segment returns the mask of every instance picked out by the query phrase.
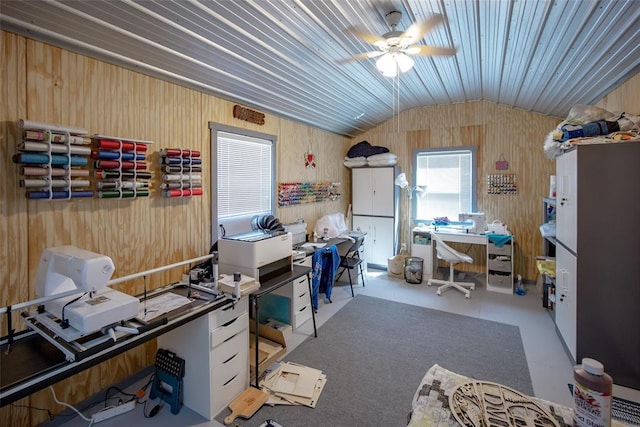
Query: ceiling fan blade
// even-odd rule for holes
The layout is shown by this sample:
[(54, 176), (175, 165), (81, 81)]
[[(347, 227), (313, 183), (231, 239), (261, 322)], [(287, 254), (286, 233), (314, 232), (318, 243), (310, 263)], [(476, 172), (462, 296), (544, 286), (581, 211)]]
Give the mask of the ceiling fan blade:
[(386, 52), (378, 51), (371, 51), (373, 52), (368, 52), (355, 55), (351, 57), (342, 59), (337, 62), (339, 63), (346, 63), (360, 60), (374, 58), (382, 55)]
[(418, 46), (412, 46), (403, 50), (407, 55), (428, 56), (452, 56), (456, 54), (458, 48), (443, 47), (429, 46), (422, 45)]
[(345, 30), (355, 36), (373, 45), (377, 46), (381, 44), (386, 45), (386, 41), (383, 37), (374, 35), (363, 29), (355, 27), (350, 27)]
[(402, 42), (405, 46), (415, 43), (421, 39), (429, 32), (438, 25), (444, 21), (443, 15), (439, 14), (434, 14), (428, 19), (424, 21), (415, 23), (410, 26), (401, 36)]

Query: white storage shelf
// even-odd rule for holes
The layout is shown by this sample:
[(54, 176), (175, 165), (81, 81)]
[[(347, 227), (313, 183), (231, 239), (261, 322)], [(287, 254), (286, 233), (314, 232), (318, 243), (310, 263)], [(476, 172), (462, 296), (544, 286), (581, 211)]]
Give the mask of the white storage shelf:
[(417, 231), (412, 231), (411, 256), (414, 257), (418, 257), (423, 259), (422, 283), (433, 277), (433, 243), (430, 232), (424, 231)]
[(489, 291), (513, 294), (513, 240), (502, 246), (499, 247), (490, 242), (487, 245), (487, 290)]
[[(298, 328), (312, 317), (308, 280), (306, 275), (294, 281), (273, 291), (273, 294), (283, 296), (290, 299), (290, 316), (292, 329), (294, 330)], [(294, 264), (308, 267), (312, 267), (312, 257), (308, 256), (301, 260), (293, 262)]]

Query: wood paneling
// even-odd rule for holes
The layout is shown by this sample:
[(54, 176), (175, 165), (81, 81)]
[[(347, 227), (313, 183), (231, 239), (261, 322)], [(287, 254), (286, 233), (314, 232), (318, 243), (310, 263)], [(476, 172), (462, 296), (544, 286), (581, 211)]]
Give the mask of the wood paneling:
[[(111, 256), (116, 267), (115, 278), (207, 254), (211, 245), (210, 180), (210, 136), (208, 124), (212, 121), (277, 135), (277, 180), (346, 182), (350, 175), (341, 160), (349, 143), (349, 139), (267, 114), (265, 126), (260, 126), (232, 118), (233, 103), (58, 48), (0, 31), (2, 65), (2, 110), (0, 160), (4, 173), (0, 193), (2, 216), (0, 231), (5, 238), (0, 250), (0, 302), (2, 306), (34, 299), (34, 281), (43, 248), (69, 244)], [(16, 121), (21, 118), (49, 123), (87, 128), (90, 133), (153, 141), (148, 152), (148, 167), (155, 175), (151, 182), (151, 197), (134, 199), (78, 199), (66, 201), (25, 200), (24, 189), (19, 188), (19, 168), (10, 161), (19, 139)], [(54, 385), (58, 399), (74, 404), (153, 363), (157, 345), (152, 341)], [(168, 147), (181, 147), (202, 151), (204, 196), (181, 199), (162, 198), (159, 188), (158, 150)], [(349, 198), (338, 201), (281, 209), (276, 213), (284, 223), (303, 217), (312, 228), (319, 216), (338, 211), (345, 212)], [(115, 285), (115, 289), (134, 294), (179, 280), (184, 268), (169, 271)], [(46, 419), (46, 413), (7, 406), (0, 410), (0, 425), (34, 426)], [(66, 409), (54, 403), (49, 388), (21, 400), (21, 404), (47, 408), (55, 413)], [(305, 169), (302, 154), (310, 148), (319, 157), (316, 169)], [(4, 315), (0, 320), (1, 335), (8, 333)], [(16, 315), (13, 324), (22, 327)]]

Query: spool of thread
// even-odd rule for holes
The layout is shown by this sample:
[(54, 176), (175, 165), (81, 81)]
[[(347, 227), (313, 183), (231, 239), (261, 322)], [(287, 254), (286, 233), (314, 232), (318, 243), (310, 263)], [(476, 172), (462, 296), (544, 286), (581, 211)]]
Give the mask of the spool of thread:
[(239, 272), (235, 272), (234, 275), (234, 294), (237, 299), (240, 299), (241, 294), (240, 293), (240, 287), (241, 273)]

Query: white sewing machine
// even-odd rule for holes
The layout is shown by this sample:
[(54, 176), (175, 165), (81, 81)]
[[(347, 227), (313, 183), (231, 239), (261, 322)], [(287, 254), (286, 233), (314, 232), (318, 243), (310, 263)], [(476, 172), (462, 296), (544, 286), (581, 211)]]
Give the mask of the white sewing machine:
[(487, 228), (486, 217), (483, 212), (466, 212), (464, 213), (459, 213), (459, 221), (467, 225), (462, 226), (469, 232), (474, 233), (480, 234), (485, 232)]
[[(138, 313), (139, 299), (107, 287), (109, 281), (115, 269), (113, 262), (109, 257), (71, 246), (62, 246), (45, 249), (42, 253), (36, 279), (36, 297), (49, 299), (44, 305), (44, 310), (60, 321), (49, 320), (47, 325), (69, 341), (76, 339), (80, 336), (99, 331), (108, 326), (136, 317)], [(51, 298), (59, 294), (64, 294), (57, 298)]]

